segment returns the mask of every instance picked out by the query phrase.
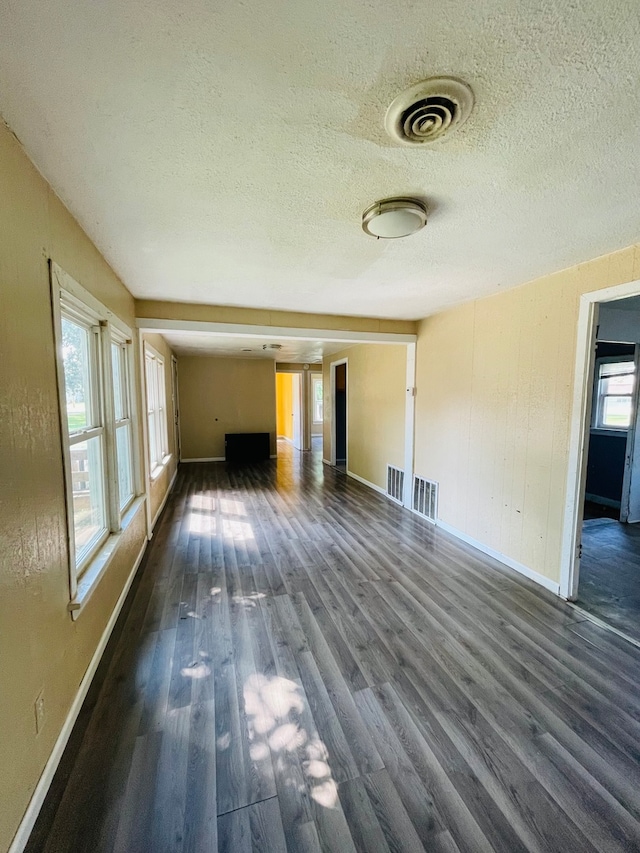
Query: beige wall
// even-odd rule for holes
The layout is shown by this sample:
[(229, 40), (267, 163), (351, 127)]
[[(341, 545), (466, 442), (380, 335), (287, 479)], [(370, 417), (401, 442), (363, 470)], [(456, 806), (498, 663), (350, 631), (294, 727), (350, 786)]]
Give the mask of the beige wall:
[(158, 334), (144, 333), (142, 337), (144, 342), (149, 343), (164, 358), (165, 374), (165, 391), (167, 407), (167, 432), (169, 447), (170, 459), (161, 472), (156, 478), (149, 481), (149, 488), (151, 515), (152, 520), (156, 518), (176, 471), (178, 462), (177, 436), (173, 414), (172, 383), (172, 378), (171, 374), (172, 366), (171, 358), (173, 354), (170, 348), (162, 336)]
[(234, 359), (205, 357), (178, 357), (181, 449), (183, 459), (225, 457), (224, 434), (230, 432), (269, 432), (271, 436), (271, 454), (276, 453), (276, 424), (275, 363), (269, 360)]
[(324, 458), (331, 459), (331, 426), (332, 408), (330, 374), (330, 364), (343, 358), (348, 358), (347, 375), (348, 435), (347, 440), (348, 471), (386, 490), (387, 463), (404, 468), (404, 448), (406, 373), (406, 346), (366, 344), (353, 346), (327, 357), (323, 364), (324, 418)]
[[(0, 670), (2, 681), (0, 692), (0, 809), (0, 851), (9, 847), (116, 602), (146, 537), (143, 508), (125, 533), (114, 559), (76, 622), (68, 615), (69, 589), (63, 470), (47, 258), (51, 258), (130, 326), (134, 326), (134, 300), (30, 162), (11, 133), (0, 122), (0, 183), (3, 192), (0, 207), (0, 287), (2, 307), (0, 314), (0, 516)], [(46, 722), (38, 735), (35, 730), (34, 701), (43, 690)]]
[(382, 319), (336, 315), (324, 315), (246, 308), (148, 300), (135, 300), (136, 317), (144, 318), (244, 324), (280, 327), (320, 329), (348, 331), (415, 334), (418, 326), (415, 321)]
[(473, 302), (421, 321), (417, 351), (416, 442), (415, 473), (440, 482), (439, 515), (442, 521), (554, 581), (559, 581), (561, 537), (567, 473), (579, 298), (580, 294), (640, 278), (640, 248), (631, 247), (488, 298)]

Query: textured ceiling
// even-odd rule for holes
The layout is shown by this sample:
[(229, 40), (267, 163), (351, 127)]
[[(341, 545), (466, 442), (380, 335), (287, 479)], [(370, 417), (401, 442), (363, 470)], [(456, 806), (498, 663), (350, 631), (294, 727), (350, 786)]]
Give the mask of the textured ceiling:
[[(289, 338), (282, 339), (275, 337), (264, 338), (214, 335), (205, 333), (185, 332), (172, 332), (162, 331), (162, 335), (175, 353), (179, 355), (214, 356), (232, 358), (267, 359), (280, 362), (311, 363), (321, 362), (324, 355), (329, 355), (344, 349), (351, 344), (342, 342), (338, 343), (318, 340), (296, 340)], [(281, 350), (270, 349), (269, 344), (280, 344)], [(267, 345), (266, 351), (262, 345)]]
[[(284, 0), (216, 3), (168, 0), (6, 0), (0, 6), (0, 111), (36, 164), (137, 297), (414, 319), (451, 304), (515, 284), (634, 242), (639, 235), (640, 137), (640, 6), (636, 0), (539, 0), (521, 4), (502, 0), (384, 0)], [(428, 151), (395, 147), (383, 132), (386, 105), (405, 87), (433, 74), (453, 74), (467, 81), (475, 91), (477, 105), (466, 125), (450, 141)], [(360, 231), (360, 211), (377, 198), (398, 194), (426, 196), (433, 211), (427, 228), (408, 240), (377, 242)]]

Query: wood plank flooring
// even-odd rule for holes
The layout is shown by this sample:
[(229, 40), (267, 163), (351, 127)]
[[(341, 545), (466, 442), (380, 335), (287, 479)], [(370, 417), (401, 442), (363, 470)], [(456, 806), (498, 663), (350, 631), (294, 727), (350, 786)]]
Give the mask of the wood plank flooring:
[(573, 609), (503, 567), (356, 482), (321, 464), (319, 457), (282, 447), (279, 461), (235, 471), (215, 463), (183, 465), (90, 692), (28, 847), (29, 853), (127, 851), (218, 851), (226, 853), (422, 853), (525, 853), (579, 853), (640, 851), (640, 650), (579, 616)]
[(624, 524), (610, 518), (599, 518), (584, 522), (582, 534), (583, 555), (580, 568), (578, 605), (636, 640), (640, 642), (640, 524)]

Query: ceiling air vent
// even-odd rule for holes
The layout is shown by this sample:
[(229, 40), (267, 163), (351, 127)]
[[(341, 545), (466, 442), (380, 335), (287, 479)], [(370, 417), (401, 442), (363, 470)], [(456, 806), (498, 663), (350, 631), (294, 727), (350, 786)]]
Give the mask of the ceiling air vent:
[(440, 141), (449, 136), (466, 121), (474, 105), (474, 98), (472, 90), (466, 83), (450, 77), (433, 77), (415, 85), (396, 97), (387, 110), (385, 121), (386, 130), (393, 139), (405, 145), (423, 145)]

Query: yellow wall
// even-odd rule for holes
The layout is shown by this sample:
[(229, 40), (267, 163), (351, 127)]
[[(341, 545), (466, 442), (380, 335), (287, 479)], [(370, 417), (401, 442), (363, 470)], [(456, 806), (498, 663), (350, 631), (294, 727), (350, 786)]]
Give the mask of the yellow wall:
[(177, 467), (178, 459), (177, 437), (173, 414), (172, 385), (171, 371), (172, 367), (172, 351), (162, 336), (157, 334), (143, 333), (143, 341), (149, 343), (164, 358), (165, 376), (165, 391), (167, 407), (167, 433), (171, 458), (157, 477), (149, 481), (149, 490), (151, 509), (151, 519), (155, 519), (171, 483)]
[(233, 359), (209, 357), (179, 357), (178, 362), (178, 381), (180, 405), (180, 423), (182, 458), (186, 460), (196, 458), (221, 458), (225, 456), (224, 435), (228, 432), (269, 432), (271, 436), (271, 454), (276, 453), (276, 414), (274, 362), (269, 360)]
[(351, 347), (325, 358), (323, 366), (324, 420), (324, 457), (329, 460), (331, 453), (331, 431), (330, 422), (332, 405), (330, 375), (330, 363), (348, 357), (347, 378), (348, 433), (347, 440), (348, 471), (386, 490), (388, 464), (404, 468), (404, 448), (406, 373), (406, 346), (365, 344)]
[(416, 442), (415, 473), (440, 482), (439, 517), (447, 524), (554, 581), (559, 581), (561, 536), (567, 472), (579, 297), (583, 293), (640, 278), (640, 247), (631, 247), (491, 297), (472, 302), (426, 319), (420, 324), (417, 351)]
[(276, 414), (277, 436), (293, 439), (293, 373), (276, 373)]
[[(135, 326), (134, 300), (78, 225), (35, 169), (11, 133), (0, 123), (0, 287), (2, 307), (0, 314), (0, 488), (1, 507), (0, 590), (0, 733), (0, 850), (7, 850), (22, 818), (116, 602), (145, 540), (145, 523), (143, 506), (126, 530), (112, 563), (75, 623), (68, 613), (69, 591), (64, 484), (48, 266), (49, 257), (131, 327)], [(46, 721), (38, 736), (35, 731), (34, 701), (43, 690)]]

